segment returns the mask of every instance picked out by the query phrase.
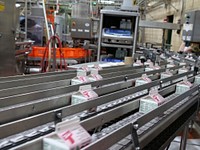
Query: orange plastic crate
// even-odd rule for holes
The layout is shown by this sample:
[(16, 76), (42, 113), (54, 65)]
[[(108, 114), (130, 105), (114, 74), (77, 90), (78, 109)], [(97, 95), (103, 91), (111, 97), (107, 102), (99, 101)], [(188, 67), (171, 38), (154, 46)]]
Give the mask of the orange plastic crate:
[[(64, 54), (64, 58), (83, 58), (87, 56), (87, 54), (86, 50), (85, 50), (82, 48), (62, 48), (62, 53)], [(29, 57), (36, 58), (42, 58), (44, 54), (45, 50), (45, 47), (32, 47), (32, 51), (29, 55)], [(58, 47), (56, 50), (56, 58), (60, 58), (60, 54), (59, 49)]]

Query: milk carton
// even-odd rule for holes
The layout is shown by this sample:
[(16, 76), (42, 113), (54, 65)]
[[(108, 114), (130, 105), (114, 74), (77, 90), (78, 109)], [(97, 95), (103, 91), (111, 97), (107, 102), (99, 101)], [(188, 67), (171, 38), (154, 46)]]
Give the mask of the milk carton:
[(183, 79), (185, 80), (176, 84), (176, 92), (174, 93), (178, 94), (182, 94), (187, 91), (190, 90), (191, 86), (192, 88), (192, 84), (188, 81), (186, 80), (188, 79)]
[(84, 65), (80, 68), (76, 70), (78, 71), (81, 72), (79, 71), (89, 72), (90, 70), (90, 68), (86, 65)]
[(65, 121), (57, 124), (56, 126), (56, 130), (51, 136), (43, 138), (43, 150), (75, 150), (80, 149), (90, 143), (92, 139), (89, 133), (81, 126), (78, 118), (76, 118), (74, 119)]
[(152, 64), (153, 64), (151, 60), (149, 58), (144, 64), (144, 65), (148, 66)]
[(196, 84), (200, 84), (200, 75), (196, 76), (195, 77), (194, 83)]
[(103, 77), (102, 76), (98, 74), (98, 70), (97, 69), (93, 69), (92, 68), (91, 73), (88, 77), (90, 81), (98, 81), (103, 79)]
[(92, 89), (91, 85), (83, 85), (85, 86), (81, 86), (79, 87), (79, 91), (77, 93), (73, 94), (71, 100), (71, 104), (76, 104), (81, 103), (86, 101), (91, 100), (98, 97), (98, 94), (92, 90)]
[[(180, 74), (188, 72), (188, 69), (184, 66), (178, 70), (178, 74)], [(173, 81), (173, 82), (177, 82), (183, 80), (186, 76), (179, 78)]]
[(160, 66), (157, 64), (156, 63), (154, 67), (153, 63), (150, 63), (148, 67), (145, 68), (145, 72), (150, 71), (156, 70), (160, 69)]
[[(162, 73), (161, 74), (160, 78), (162, 79), (170, 77), (173, 75), (169, 70), (165, 70), (167, 71)], [(170, 85), (170, 80), (169, 82), (163, 83), (162, 84), (163, 87)]]
[[(135, 86), (138, 86), (146, 84), (151, 82), (151, 79), (149, 78), (148, 77), (145, 73), (143, 76), (142, 74), (142, 77), (137, 79), (135, 82)], [(148, 93), (146, 92), (148, 92), (147, 88), (146, 90), (140, 92)]]
[[(71, 99), (71, 103), (72, 105), (82, 103), (89, 100), (92, 100), (98, 97), (98, 94), (94, 91), (92, 89), (91, 85), (83, 85), (85, 86), (80, 86), (79, 89), (80, 90), (76, 93), (72, 95)], [(96, 107), (94, 108), (92, 108), (87, 111), (91, 112), (96, 111)]]
[(153, 89), (155, 90), (151, 90), (149, 95), (140, 99), (140, 105), (139, 112), (146, 113), (147, 113), (153, 110), (158, 107), (165, 102), (165, 99), (159, 94), (157, 90)]
[(71, 85), (74, 85), (86, 83), (90, 82), (89, 78), (86, 76), (87, 72), (83, 70), (79, 71), (81, 70), (77, 71), (77, 76), (75, 78), (71, 79)]
[(168, 63), (166, 67), (169, 68), (175, 67), (175, 66), (174, 62), (170, 62), (169, 65)]
[(134, 66), (142, 66), (143, 65), (141, 61), (142, 60), (136, 60), (135, 64), (134, 62), (133, 65)]

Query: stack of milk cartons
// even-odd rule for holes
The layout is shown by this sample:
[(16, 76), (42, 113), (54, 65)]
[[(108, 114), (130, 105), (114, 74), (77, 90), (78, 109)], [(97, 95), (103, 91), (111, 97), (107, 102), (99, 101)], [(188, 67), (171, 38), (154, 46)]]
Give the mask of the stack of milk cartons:
[(187, 80), (185, 77), (183, 81), (176, 84), (176, 92), (174, 93), (178, 94), (182, 94), (189, 90), (190, 90), (191, 86), (192, 88), (192, 83), (191, 83), (188, 81)]
[[(136, 79), (135, 84), (135, 86), (138, 86), (146, 84), (152, 82), (150, 78), (147, 78), (149, 77), (145, 74), (143, 75), (141, 76), (143, 77)], [(143, 93), (144, 93), (144, 94), (148, 92), (148, 90), (146, 89), (140, 92)], [(144, 87), (145, 87), (145, 86), (144, 85)]]
[(147, 113), (153, 110), (158, 107), (165, 102), (165, 99), (159, 94), (157, 90), (153, 89), (154, 90), (151, 90), (148, 96), (143, 97), (140, 99), (140, 103), (139, 112), (146, 113)]
[(82, 148), (87, 145), (91, 143), (92, 139), (91, 135), (80, 125), (80, 122), (78, 118), (76, 118), (74, 119), (68, 120), (57, 124), (56, 127), (56, 131), (50, 135), (43, 138), (43, 150), (77, 150)]
[[(161, 79), (163, 79), (173, 76), (173, 74), (168, 70), (165, 71), (167, 72), (162, 72), (160, 76)], [(169, 82), (163, 83), (162, 82), (162, 87), (164, 87), (170, 85), (170, 80)]]

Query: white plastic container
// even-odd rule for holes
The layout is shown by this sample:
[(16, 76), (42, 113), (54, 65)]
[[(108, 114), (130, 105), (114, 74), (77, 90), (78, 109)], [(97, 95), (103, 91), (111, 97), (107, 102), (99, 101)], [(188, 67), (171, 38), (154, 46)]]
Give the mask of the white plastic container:
[(126, 20), (124, 19), (123, 18), (120, 22), (120, 29), (126, 29)]

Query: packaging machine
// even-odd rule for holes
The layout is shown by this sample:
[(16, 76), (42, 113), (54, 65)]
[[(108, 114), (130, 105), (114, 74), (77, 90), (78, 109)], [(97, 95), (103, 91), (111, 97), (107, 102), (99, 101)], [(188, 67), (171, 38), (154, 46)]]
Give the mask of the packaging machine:
[[(70, 85), (70, 80), (76, 76), (76, 71), (74, 70), (57, 73), (48, 73), (41, 75), (32, 75), (23, 77), (19, 76), (0, 79), (0, 101), (1, 105), (0, 112), (0, 149), (43, 149), (43, 139), (51, 137), (55, 132), (55, 128), (59, 122), (72, 119), (77, 116), (80, 120), (79, 124), (87, 131), (92, 138), (91, 143), (82, 149), (103, 149), (164, 149), (183, 128), (188, 126), (189, 121), (193, 119), (198, 109), (198, 96), (199, 85), (195, 71), (185, 64), (188, 69), (185, 73), (178, 71), (184, 66), (180, 65), (175, 65), (174, 67), (166, 68), (170, 66), (162, 62), (159, 69), (145, 72), (147, 66), (124, 66), (104, 68), (98, 72), (103, 78), (102, 80), (76, 85)], [(145, 114), (139, 111), (140, 103), (140, 98), (147, 96), (151, 88), (158, 89), (159, 94), (165, 98), (166, 102), (157, 108)], [(80, 86), (91, 85), (92, 89), (99, 96), (91, 100), (76, 104), (71, 105), (71, 101), (72, 95), (76, 94)], [(189, 90), (183, 94), (176, 94), (176, 85), (186, 76), (193, 86)], [(136, 86), (136, 82), (145, 73), (151, 82), (141, 85)], [(163, 78), (163, 73), (167, 71), (174, 75)], [(87, 111), (92, 108), (96, 108), (96, 111)], [(184, 141), (182, 146), (184, 150)]]

